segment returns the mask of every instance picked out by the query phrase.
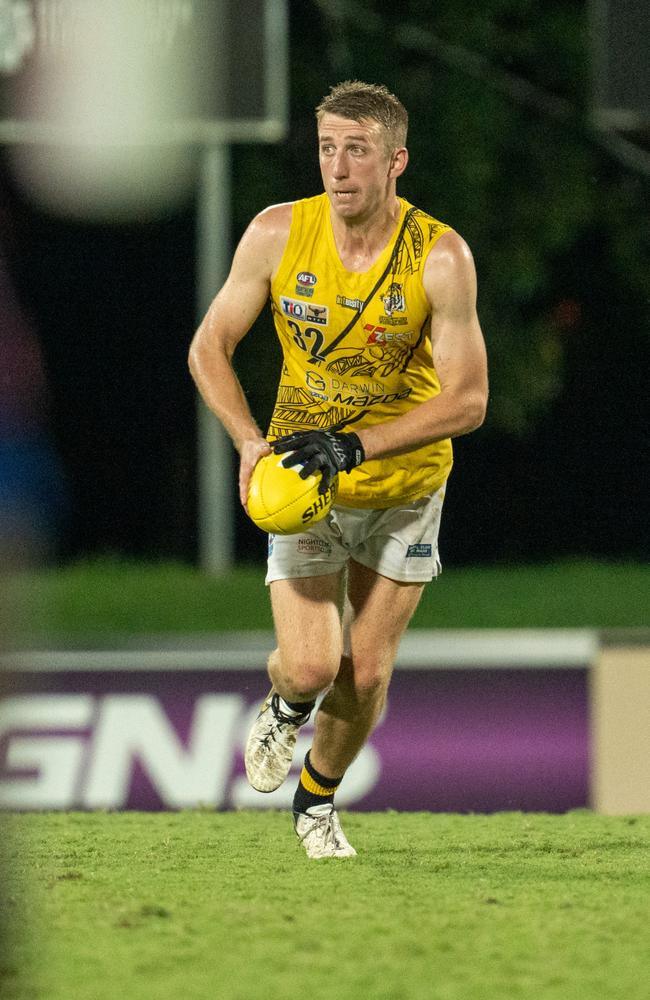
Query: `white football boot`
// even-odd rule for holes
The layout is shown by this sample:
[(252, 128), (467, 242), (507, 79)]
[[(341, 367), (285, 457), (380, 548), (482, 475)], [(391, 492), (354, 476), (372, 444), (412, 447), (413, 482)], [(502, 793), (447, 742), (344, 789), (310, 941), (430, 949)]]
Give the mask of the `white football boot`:
[(331, 858), (347, 858), (356, 856), (357, 852), (350, 844), (343, 832), (337, 812), (331, 803), (311, 807), (308, 813), (300, 813), (294, 814), (294, 825), (297, 836), (305, 848), (308, 857), (312, 859)]
[(281, 786), (290, 770), (299, 727), (308, 721), (310, 712), (300, 715), (288, 715), (282, 712), (279, 706), (279, 694), (271, 689), (250, 731), (245, 748), (245, 767), (248, 780), (252, 787), (261, 792), (272, 792)]

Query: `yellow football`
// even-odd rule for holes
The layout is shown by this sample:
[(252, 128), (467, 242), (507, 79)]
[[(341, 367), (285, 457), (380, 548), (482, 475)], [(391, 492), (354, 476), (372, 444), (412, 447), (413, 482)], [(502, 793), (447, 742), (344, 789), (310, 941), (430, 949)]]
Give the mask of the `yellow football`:
[(278, 454), (272, 453), (259, 460), (253, 472), (249, 488), (247, 505), (249, 515), (255, 524), (264, 531), (277, 534), (293, 534), (307, 529), (325, 517), (333, 505), (338, 489), (338, 475), (324, 494), (318, 492), (321, 479), (319, 472), (302, 479), (299, 474), (299, 466), (285, 468), (281, 463), (291, 453)]

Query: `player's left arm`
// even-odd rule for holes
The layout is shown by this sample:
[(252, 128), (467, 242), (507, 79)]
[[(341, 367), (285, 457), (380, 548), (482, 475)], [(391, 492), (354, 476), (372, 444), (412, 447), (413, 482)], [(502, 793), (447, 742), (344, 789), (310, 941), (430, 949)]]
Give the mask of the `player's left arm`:
[(431, 307), (431, 334), (434, 365), (440, 382), (440, 393), (393, 420), (359, 430), (358, 435), (363, 447), (365, 460), (404, 453), (435, 441), (468, 433), (481, 425), (485, 417), (488, 395), (487, 363), (485, 346), (476, 309), (477, 288), (475, 267), (469, 247), (456, 232), (450, 231), (442, 236), (431, 250), (424, 267), (423, 285)]

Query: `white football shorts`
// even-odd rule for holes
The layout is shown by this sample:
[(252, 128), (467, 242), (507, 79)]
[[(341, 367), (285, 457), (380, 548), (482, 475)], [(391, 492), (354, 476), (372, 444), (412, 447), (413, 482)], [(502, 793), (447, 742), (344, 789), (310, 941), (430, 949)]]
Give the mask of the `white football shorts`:
[(361, 509), (336, 505), (324, 519), (303, 533), (288, 535), (269, 535), (266, 585), (276, 580), (310, 577), (334, 573), (345, 567), (349, 558), (394, 581), (420, 583), (430, 581), (441, 572), (438, 548), (438, 538), (445, 488), (444, 484), (434, 493), (401, 506), (384, 509)]

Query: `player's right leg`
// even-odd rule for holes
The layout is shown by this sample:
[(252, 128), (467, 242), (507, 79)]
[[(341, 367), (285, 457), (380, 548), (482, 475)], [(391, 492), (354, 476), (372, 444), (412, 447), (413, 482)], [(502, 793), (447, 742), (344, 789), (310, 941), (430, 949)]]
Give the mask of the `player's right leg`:
[(245, 763), (248, 780), (257, 791), (270, 792), (281, 786), (290, 769), (299, 727), (308, 720), (318, 695), (331, 685), (339, 669), (342, 650), (342, 636), (339, 611), (342, 586), (342, 570), (324, 575), (304, 578), (277, 580), (270, 583), (272, 607), (278, 646), (269, 659), (268, 669), (273, 686), (250, 732), (245, 749)]

